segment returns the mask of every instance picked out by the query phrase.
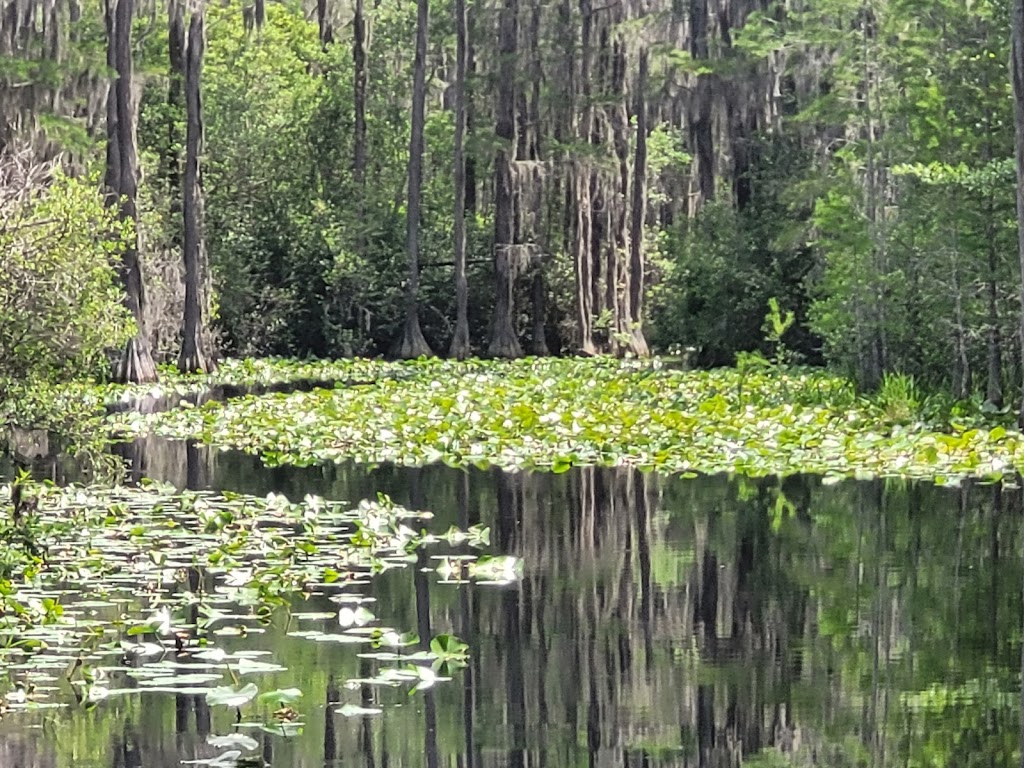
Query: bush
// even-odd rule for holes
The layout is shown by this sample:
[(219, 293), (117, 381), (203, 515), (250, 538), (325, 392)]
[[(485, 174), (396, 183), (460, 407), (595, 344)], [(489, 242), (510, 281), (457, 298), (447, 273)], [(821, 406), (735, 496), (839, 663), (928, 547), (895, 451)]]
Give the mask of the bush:
[(31, 165), (25, 158), (9, 154), (0, 157), (0, 381), (19, 383), (31, 381), (59, 381), (80, 376), (100, 374), (108, 367), (107, 351), (124, 343), (132, 328), (130, 316), (122, 304), (116, 265), (131, 232), (104, 203), (95, 180), (76, 180), (49, 166)]

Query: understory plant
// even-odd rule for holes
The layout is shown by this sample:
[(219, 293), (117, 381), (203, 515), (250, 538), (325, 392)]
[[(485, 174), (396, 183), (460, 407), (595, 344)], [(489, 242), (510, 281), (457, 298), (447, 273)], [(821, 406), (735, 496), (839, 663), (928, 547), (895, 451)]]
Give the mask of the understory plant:
[(126, 341), (132, 324), (122, 303), (116, 264), (130, 231), (105, 204), (96, 178), (76, 179), (65, 175), (54, 166), (33, 164), (27, 157), (0, 153), (0, 381), (54, 381), (103, 373), (108, 366), (107, 352)]

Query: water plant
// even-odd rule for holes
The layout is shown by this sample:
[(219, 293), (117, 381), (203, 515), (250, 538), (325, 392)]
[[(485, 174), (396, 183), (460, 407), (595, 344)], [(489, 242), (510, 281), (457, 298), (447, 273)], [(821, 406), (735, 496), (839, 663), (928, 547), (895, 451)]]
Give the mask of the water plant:
[(454, 466), (534, 468), (556, 472), (583, 465), (629, 465), (666, 472), (733, 472), (751, 475), (816, 473), (833, 476), (907, 476), (954, 482), (961, 477), (1002, 478), (1024, 467), (1024, 441), (1019, 431), (991, 425), (903, 423), (886, 414), (885, 402), (857, 396), (848, 380), (816, 370), (762, 365), (692, 372), (673, 370), (650, 361), (528, 359), (508, 362), (426, 360), (390, 364), (390, 372), (360, 386), (245, 397), (152, 415), (121, 414), (113, 419), (113, 428), (126, 436), (153, 433), (258, 453), (267, 465), (316, 463), (348, 460), (419, 465), (442, 461)]
[[(38, 485), (23, 477), (0, 489), (0, 513), (25, 530), (31, 546), (7, 548), (0, 588), (0, 680), (8, 679), (8, 711), (69, 704), (93, 707), (112, 697), (149, 693), (181, 693), (204, 697), (208, 705), (234, 708), (239, 719), (249, 703), (260, 726), (291, 736), (300, 731), (302, 691), (292, 686), (261, 691), (260, 676), (285, 672), (285, 668), (237, 645), (279, 621), (309, 642), (339, 642), (369, 650), (384, 644), (405, 645), (404, 635), (362, 604), (359, 590), (380, 570), (407, 566), (416, 549), (458, 541), (461, 549), (486, 541), (486, 530), (476, 527), (437, 536), (426, 531), (432, 513), (404, 508), (384, 496), (350, 505), (311, 496), (298, 503), (276, 494), (261, 498), (237, 494), (182, 493), (152, 483), (139, 488)], [(465, 660), (466, 646), (450, 635), (440, 635), (427, 651), (376, 660), (390, 681), (416, 689), (425, 685), (423, 673), (407, 669), (408, 664), (453, 668)], [(333, 629), (302, 630), (311, 619), (322, 624), (322, 615), (303, 608), (310, 599), (339, 600)], [(55, 694), (54, 676), (70, 685), (72, 700)], [(15, 518), (17, 509), (30, 505), (33, 513)]]

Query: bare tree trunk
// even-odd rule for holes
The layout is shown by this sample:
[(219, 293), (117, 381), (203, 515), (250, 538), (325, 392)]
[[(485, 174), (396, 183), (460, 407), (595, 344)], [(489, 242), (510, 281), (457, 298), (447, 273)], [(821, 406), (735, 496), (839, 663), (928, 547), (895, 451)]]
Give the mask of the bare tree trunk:
[[(624, 41), (614, 40), (611, 54), (611, 79), (612, 95), (616, 102), (608, 107), (612, 143), (618, 164), (617, 187), (608, 197), (609, 223), (609, 241), (607, 250), (606, 285), (606, 304), (610, 314), (609, 327), (609, 350), (618, 355), (624, 354), (630, 347), (629, 330), (630, 322), (629, 293), (626, 281), (628, 271), (629, 227), (627, 202), (630, 198), (630, 158), (628, 134), (629, 118), (627, 106), (626, 75), (627, 62)], [(619, 15), (613, 23), (619, 23), (623, 20)]]
[(138, 163), (136, 144), (131, 37), (131, 27), (134, 14), (134, 0), (106, 0), (105, 11), (108, 43), (107, 65), (117, 75), (110, 83), (107, 111), (107, 156), (105, 182), (112, 204), (118, 204), (120, 217), (135, 224), (134, 242), (124, 250), (120, 271), (125, 291), (125, 303), (137, 323), (137, 332), (127, 343), (119, 361), (114, 367), (113, 376), (116, 381), (141, 383), (155, 381), (157, 374), (147, 337), (144, 319), (145, 293), (138, 250), (138, 228), (137, 195)]
[(1001, 408), (1003, 404), (1002, 373), (1002, 356), (1000, 322), (998, 304), (998, 278), (997, 274), (998, 262), (994, 229), (997, 221), (989, 198), (987, 247), (988, 253), (987, 299), (988, 323), (988, 340), (986, 400), (997, 408)]
[[(1020, 329), (1022, 352), (1022, 360), (1024, 360), (1024, 0), (1012, 0), (1012, 41), (1011, 70), (1014, 98), (1015, 150), (1017, 181), (1016, 200), (1018, 233), (1018, 248), (1021, 271), (1020, 300), (1021, 304)], [(1024, 397), (1022, 397), (1018, 421), (1024, 427)], [(1022, 723), (1024, 723), (1024, 710), (1022, 710)]]
[(366, 114), (367, 83), (366, 60), (366, 24), (364, 8), (364, 0), (356, 0), (353, 22), (353, 63), (354, 67), (353, 94), (354, 100), (353, 177), (360, 194), (360, 201), (362, 201), (367, 159)]
[(648, 54), (645, 47), (639, 54), (639, 69), (635, 101), (636, 133), (630, 225), (630, 261), (628, 279), (630, 351), (639, 356), (647, 356), (650, 352), (643, 330), (643, 299), (645, 272), (644, 234), (647, 192), (647, 108)]
[[(474, 92), (471, 83), (477, 71), (476, 64), (474, 40), (476, 39), (476, 16), (471, 5), (466, 10), (466, 83), (464, 91), (465, 119), (465, 130), (466, 136), (472, 136), (476, 118)], [(465, 155), (465, 211), (474, 212), (477, 206), (477, 192), (476, 187), (477, 179), (475, 154), (471, 152)]]
[(421, 330), (418, 311), (419, 291), (419, 237), (422, 182), (422, 168), (424, 145), (426, 60), (429, 7), (428, 0), (417, 0), (417, 21), (413, 92), (412, 118), (408, 170), (407, 234), (406, 241), (409, 271), (406, 294), (406, 318), (402, 334), (393, 351), (395, 357), (409, 359), (433, 354)]
[[(546, 266), (551, 249), (547, 229), (544, 224), (545, 214), (545, 184), (544, 175), (531, 172), (531, 198), (532, 242), (540, 244), (540, 253), (533, 258), (533, 273), (531, 287), (531, 331), (530, 353), (539, 356), (550, 355), (546, 337), (547, 293), (545, 279)], [(530, 24), (527, 39), (530, 43), (529, 74), (531, 89), (527, 100), (524, 91), (526, 146), (527, 156), (534, 168), (539, 167), (543, 159), (542, 142), (541, 92), (543, 79), (542, 46), (542, 16), (543, 6), (540, 0), (533, 0), (530, 15)]]
[(546, 339), (546, 291), (543, 270), (539, 262), (535, 268), (531, 288), (532, 323), (531, 354), (539, 356), (545, 356), (551, 354)]
[(466, 173), (465, 148), (466, 118), (467, 32), (466, 0), (455, 0), (456, 46), (454, 167), (454, 189), (455, 193), (454, 216), (455, 280), (457, 312), (456, 327), (449, 351), (449, 357), (463, 360), (471, 354), (468, 321), (468, 286), (466, 274), (466, 231), (465, 227)]
[(366, 212), (366, 185), (365, 181), (367, 161), (367, 136), (366, 113), (367, 90), (366, 51), (367, 38), (364, 0), (355, 0), (352, 49), (353, 67), (353, 92), (354, 114), (352, 174), (357, 196), (356, 207), (357, 220), (354, 233), (355, 237), (354, 248), (357, 256), (364, 256), (367, 229), (364, 223)]
[(183, 79), (185, 68), (184, 62), (185, 48), (185, 0), (168, 0), (168, 39), (169, 79), (167, 105), (170, 113), (167, 123), (166, 152), (161, 159), (162, 169), (162, 176), (166, 181), (169, 195), (177, 198), (180, 186), (180, 154), (178, 150), (179, 137), (176, 117), (185, 112)]
[[(589, 157), (582, 157), (573, 162), (572, 186), (575, 192), (576, 224), (575, 229), (574, 268), (579, 339), (579, 351), (586, 355), (596, 354), (597, 350), (593, 337), (594, 309), (592, 289), (593, 280), (591, 256), (593, 237), (593, 226), (591, 184), (592, 169)], [(590, 142), (593, 129), (593, 105), (591, 101), (591, 39), (593, 20), (591, 0), (580, 0), (581, 19), (581, 40), (579, 88), (582, 103), (578, 107), (580, 118), (578, 136), (579, 142)]]
[[(690, 128), (695, 160), (697, 179), (697, 205), (689, 207), (692, 216), (706, 202), (713, 199), (715, 191), (714, 184), (714, 164), (715, 160), (712, 124), (712, 74), (705, 73), (696, 75), (695, 93), (691, 103)], [(709, 59), (708, 32), (708, 0), (690, 0), (690, 16), (691, 56), (696, 61)]]
[(202, 146), (203, 133), (201, 87), (201, 78), (205, 45), (203, 0), (194, 8), (189, 24), (185, 60), (186, 139), (182, 196), (183, 202), (183, 234), (185, 281), (184, 321), (182, 347), (177, 369), (186, 373), (209, 373), (215, 366), (207, 354), (203, 344), (200, 264), (204, 247), (203, 218), (203, 203), (199, 162)]
[(591, 270), (591, 230), (592, 224), (590, 182), (591, 173), (587, 159), (577, 159), (574, 164), (573, 177), (574, 198), (573, 202), (576, 210), (574, 262), (577, 309), (577, 321), (579, 329), (579, 351), (585, 355), (594, 355), (597, 351), (593, 336), (593, 312), (591, 288), (592, 281)]
[(327, 45), (333, 42), (333, 30), (328, 5), (328, 0), (316, 0), (316, 13), (318, 25), (319, 39), (323, 48), (326, 49)]
[(515, 161), (516, 143), (515, 116), (516, 106), (515, 63), (518, 46), (518, 0), (505, 0), (499, 18), (499, 66), (496, 111), (496, 135), (499, 145), (495, 162), (495, 220), (494, 253), (496, 296), (491, 338), (488, 351), (491, 356), (511, 358), (520, 357), (522, 352), (515, 329), (514, 312), (514, 296), (515, 278), (520, 258), (515, 239), (515, 180), (513, 166)]

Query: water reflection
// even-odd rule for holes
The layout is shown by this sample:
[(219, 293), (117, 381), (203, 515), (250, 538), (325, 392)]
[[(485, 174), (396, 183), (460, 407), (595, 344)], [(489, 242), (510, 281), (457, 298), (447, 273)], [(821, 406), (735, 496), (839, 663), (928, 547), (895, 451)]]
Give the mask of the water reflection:
[[(823, 484), (812, 478), (777, 480), (659, 478), (624, 469), (576, 470), (560, 476), (345, 466), (266, 469), (254, 457), (153, 440), (129, 449), (137, 473), (185, 486), (356, 499), (383, 490), (403, 504), (435, 510), (435, 529), (481, 521), (492, 528), (495, 549), (525, 558), (523, 583), (505, 589), (440, 584), (422, 568), (384, 573), (374, 584), (375, 612), (396, 626), (418, 627), (421, 637), (454, 632), (472, 646), (471, 666), (425, 695), (343, 682), (367, 676), (368, 662), (353, 651), (292, 638), (279, 626), (259, 640), (290, 672), (260, 680), (261, 688), (298, 686), (306, 692), (304, 735), (294, 740), (250, 730), (264, 761), (280, 766), (364, 766), (368, 768), (567, 768), (581, 766), (884, 766), (888, 765), (1011, 766), (1018, 758), (1022, 562), (1021, 491), (973, 485), (952, 489), (895, 482)], [(206, 737), (232, 731), (232, 718), (191, 697), (147, 697), (105, 702), (95, 709), (8, 716), (0, 725), (0, 766), (169, 766), (218, 754)], [(333, 711), (344, 702), (385, 708), (383, 716), (346, 718)]]

